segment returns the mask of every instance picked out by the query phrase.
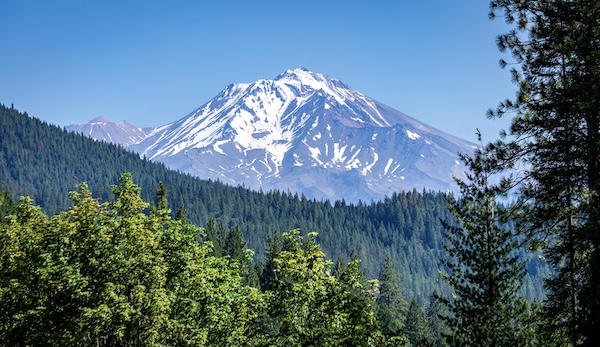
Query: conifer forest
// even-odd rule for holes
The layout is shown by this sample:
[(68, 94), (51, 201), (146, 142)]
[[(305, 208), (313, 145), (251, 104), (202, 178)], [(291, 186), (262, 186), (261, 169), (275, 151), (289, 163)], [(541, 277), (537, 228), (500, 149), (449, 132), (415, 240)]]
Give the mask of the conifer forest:
[(398, 191), (378, 201), (318, 201), (293, 192), (255, 191), (179, 173), (119, 146), (93, 140), (46, 123), (10, 106), (0, 105), (0, 346), (541, 346), (600, 346), (600, 2), (593, 0), (491, 0), (489, 18), (506, 22), (510, 30), (496, 38), (499, 50), (510, 54), (500, 64), (517, 87), (517, 95), (488, 110), (488, 118), (509, 118), (511, 123), (499, 139), (480, 145), (473, 154), (461, 156), (467, 179), (456, 179), (459, 195), (423, 190)]

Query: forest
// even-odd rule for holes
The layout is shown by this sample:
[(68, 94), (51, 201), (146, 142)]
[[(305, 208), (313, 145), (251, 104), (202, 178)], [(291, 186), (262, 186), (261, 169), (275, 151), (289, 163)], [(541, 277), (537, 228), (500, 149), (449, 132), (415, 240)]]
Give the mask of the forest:
[[(290, 346), (447, 346), (444, 337), (450, 330), (440, 318), (444, 311), (439, 298), (433, 295), (425, 310), (414, 300), (406, 301), (398, 275), (390, 258), (386, 258), (377, 279), (369, 280), (357, 254), (353, 253), (348, 261), (328, 259), (316, 240), (318, 235), (314, 232), (303, 235), (297, 230), (274, 232), (268, 236), (264, 262), (252, 264), (252, 254), (237, 227), (227, 231), (211, 220), (204, 230), (191, 224), (182, 209), (172, 219), (166, 188), (157, 189), (154, 203), (145, 202), (130, 174), (122, 174), (117, 184), (110, 186), (115, 199), (101, 203), (83, 182), (69, 196), (73, 206), (49, 217), (26, 196), (16, 205), (4, 190), (0, 197), (3, 224), (0, 243), (0, 344), (15, 346), (49, 345), (54, 346)], [(535, 309), (523, 297), (519, 300), (523, 308), (519, 322), (525, 329), (513, 331), (515, 343), (525, 342)]]
[[(95, 141), (45, 123), (13, 108), (0, 105), (0, 180), (5, 181), (15, 201), (22, 195), (31, 197), (48, 215), (72, 206), (67, 194), (84, 181), (101, 201), (113, 200), (109, 187), (117, 181), (121, 173), (130, 172), (142, 189), (141, 194), (146, 201), (153, 201), (155, 192), (162, 182), (168, 191), (173, 211), (185, 209), (189, 220), (197, 226), (206, 227), (212, 218), (226, 229), (239, 228), (248, 245), (255, 253), (254, 260), (262, 260), (267, 244), (266, 239), (272, 232), (299, 229), (303, 234), (317, 230), (319, 243), (331, 258), (348, 261), (353, 250), (358, 254), (369, 277), (375, 277), (388, 256), (400, 274), (406, 297), (415, 299), (424, 306), (435, 289), (446, 294), (447, 290), (438, 274), (444, 230), (439, 220), (452, 218), (443, 193), (421, 191), (397, 192), (382, 200), (361, 203), (354, 205), (339, 201), (332, 202), (310, 200), (301, 195), (277, 191), (257, 192), (241, 187), (230, 187), (218, 182), (203, 180), (167, 169), (164, 165), (142, 159), (136, 154), (114, 145)], [(544, 263), (532, 258), (522, 291), (528, 299), (543, 298), (542, 277), (549, 269)]]
[(594, 0), (559, 0), (539, 1), (491, 0), (489, 17), (502, 19), (513, 29), (497, 38), (498, 49), (511, 55), (499, 65), (509, 68), (518, 93), (488, 112), (488, 118), (511, 117), (511, 125), (497, 141), (481, 145), (472, 156), (462, 155), (468, 178), (457, 181), (461, 193), (456, 196), (424, 191), (395, 192), (382, 200), (349, 204), (343, 201), (313, 201), (289, 192), (257, 192), (179, 174), (117, 146), (97, 142), (44, 123), (14, 109), (0, 105), (0, 259), (0, 344), (12, 346), (226, 346), (600, 346), (600, 20), (600, 3)]

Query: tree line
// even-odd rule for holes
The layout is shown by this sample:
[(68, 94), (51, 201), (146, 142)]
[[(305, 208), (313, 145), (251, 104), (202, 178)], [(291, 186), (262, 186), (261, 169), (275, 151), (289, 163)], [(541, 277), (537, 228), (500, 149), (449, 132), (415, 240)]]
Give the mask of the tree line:
[(74, 204), (68, 209), (49, 217), (26, 196), (7, 210), (0, 234), (0, 344), (15, 346), (47, 345), (53, 346), (400, 346), (442, 343), (443, 328), (438, 319), (440, 307), (435, 299), (429, 306), (427, 315), (415, 301), (408, 305), (402, 294), (402, 285), (389, 257), (380, 272), (380, 280), (368, 280), (357, 256), (346, 262), (339, 259), (335, 264), (326, 258), (313, 232), (301, 235), (298, 230), (272, 234), (268, 239), (267, 255), (256, 276), (252, 275), (251, 250), (247, 249), (238, 228), (227, 230), (211, 221), (204, 230), (188, 222), (184, 211), (178, 210), (172, 219), (164, 186), (158, 189), (155, 203), (147, 203), (140, 196), (141, 189), (133, 182), (130, 174), (124, 174), (117, 185), (110, 186), (115, 200), (102, 203), (94, 197), (85, 182), (68, 195)]
[[(600, 346), (600, 193), (600, 103), (598, 83), (600, 72), (600, 3), (594, 0), (492, 0), (490, 17), (502, 17), (514, 29), (497, 38), (499, 49), (511, 52), (513, 61), (500, 63), (509, 67), (518, 91), (515, 99), (503, 101), (489, 117), (513, 116), (511, 126), (497, 141), (480, 147), (472, 156), (462, 156), (468, 171), (467, 180), (457, 180), (462, 193), (456, 197), (418, 191), (398, 193), (379, 202), (348, 205), (343, 202), (318, 202), (280, 192), (252, 193), (241, 188), (216, 192), (218, 185), (206, 185), (206, 205), (186, 205), (181, 198), (177, 215), (184, 217), (186, 209), (205, 216), (205, 223), (217, 216), (227, 226), (208, 226), (206, 240), (190, 242), (206, 257), (202, 264), (218, 264), (235, 279), (229, 288), (213, 288), (219, 296), (197, 291), (196, 286), (179, 287), (177, 275), (185, 272), (181, 282), (214, 286), (230, 282), (205, 268), (186, 272), (194, 258), (167, 241), (172, 222), (193, 229), (183, 218), (171, 221), (160, 203), (147, 213), (140, 213), (141, 202), (129, 214), (122, 212), (139, 198), (119, 199), (120, 192), (138, 190), (127, 175), (113, 191), (116, 197), (97, 210), (106, 212), (72, 216), (87, 188), (72, 194), (72, 208), (48, 218), (26, 198), (7, 219), (3, 232), (3, 289), (7, 309), (26, 306), (26, 311), (15, 311), (3, 324), (9, 330), (17, 324), (49, 324), (69, 340), (73, 331), (95, 343), (180, 343), (162, 328), (179, 327), (177, 334), (193, 337), (198, 345), (235, 337), (238, 344), (347, 345), (413, 344), (418, 345), (447, 344), (459, 346)], [(309, 215), (325, 245), (341, 258), (334, 264), (326, 261), (315, 234), (292, 231), (265, 237), (259, 250), (264, 260), (253, 265), (248, 261), (251, 251), (238, 251), (245, 242), (235, 225), (244, 227), (277, 217), (300, 224), (296, 217)], [(12, 146), (0, 160), (11, 164), (2, 170), (10, 189), (42, 191), (50, 185), (38, 176), (32, 180), (12, 166), (19, 163), (26, 167), (47, 147), (35, 135), (33, 141)], [(120, 283), (92, 259), (77, 262), (79, 244), (70, 238), (86, 234), (63, 232), (81, 225), (106, 239), (85, 241), (82, 247), (92, 253), (96, 246), (122, 269), (129, 265), (148, 266), (134, 284)], [(525, 299), (521, 294), (533, 272), (543, 279), (546, 295), (542, 303)], [(379, 287), (365, 279), (358, 259), (367, 255), (379, 257)], [(398, 281), (390, 267), (397, 264), (417, 301), (409, 305), (394, 295)], [(432, 202), (439, 198), (445, 211), (435, 215), (437, 220), (422, 218), (431, 207), (414, 209), (429, 193)], [(210, 314), (217, 313), (219, 306), (238, 318), (237, 332), (223, 332), (232, 316), (221, 313), (218, 328)], [(447, 286), (420, 287), (435, 270)], [(254, 202), (266, 199), (283, 204), (229, 204), (241, 197)], [(57, 328), (58, 320), (51, 315), (71, 317), (63, 323), (78, 322), (66, 330)], [(546, 260), (550, 270), (525, 256), (531, 252)], [(421, 309), (428, 292), (428, 307), (441, 307), (430, 316)], [(426, 276), (411, 283), (414, 268), (425, 269)], [(498, 202), (516, 192), (518, 201), (505, 206)], [(89, 282), (106, 294), (106, 298), (86, 289)], [(22, 295), (35, 285), (47, 286), (47, 290)], [(76, 330), (92, 320), (96, 332)], [(125, 243), (136, 231), (142, 232), (130, 246)], [(66, 304), (71, 301), (86, 307), (82, 312)], [(101, 281), (95, 283), (86, 274), (97, 273)], [(187, 309), (202, 313), (189, 320)], [(398, 226), (410, 219), (408, 233)], [(378, 267), (365, 261), (368, 274)], [(256, 233), (246, 233), (250, 243), (261, 243), (252, 239)], [(192, 322), (208, 318), (199, 329)], [(410, 255), (431, 252), (427, 257), (415, 258)], [(342, 217), (359, 216), (349, 224)], [(211, 300), (226, 300), (213, 308)], [(198, 192), (184, 185), (185, 192)], [(233, 309), (233, 302), (246, 303)], [(491, 178), (500, 174), (500, 184)], [(171, 274), (171, 283), (161, 274)], [(2, 113), (17, 112), (3, 107)], [(151, 296), (154, 304), (143, 304)], [(246, 260), (231, 261), (234, 255)], [(52, 307), (48, 302), (66, 303)], [(263, 209), (247, 213), (258, 205)], [(87, 225), (78, 220), (89, 217)], [(62, 202), (53, 196), (47, 201)], [(276, 201), (278, 196), (293, 197)], [(134, 316), (134, 327), (127, 326)]]
[[(228, 229), (238, 227), (247, 244), (255, 253), (255, 261), (264, 258), (268, 236), (276, 230), (283, 231), (296, 229), (319, 232), (319, 243), (328, 255), (348, 261), (353, 249), (363, 260), (362, 265), (370, 278), (376, 277), (387, 257), (391, 258), (401, 278), (407, 297), (415, 297), (421, 305), (426, 305), (434, 289), (446, 294), (448, 290), (438, 275), (444, 230), (438, 220), (450, 218), (445, 195), (439, 192), (413, 190), (404, 192), (395, 192), (382, 200), (349, 204), (344, 201), (319, 201), (308, 199), (301, 194), (280, 191), (256, 192), (240, 186), (232, 187), (214, 181), (204, 180), (167, 169), (163, 164), (148, 161), (116, 145), (96, 141), (45, 123), (13, 108), (0, 105), (0, 180), (5, 181), (15, 200), (22, 195), (29, 196), (47, 215), (66, 209), (73, 204), (66, 196), (78, 184), (84, 181), (101, 201), (109, 201), (115, 198), (108, 187), (119, 179), (119, 172), (131, 172), (134, 179), (143, 188), (141, 193), (144, 200), (152, 201), (161, 181), (168, 191), (173, 211), (185, 210), (188, 219), (195, 225), (206, 226), (211, 219)], [(541, 261), (534, 259), (528, 265), (531, 275), (526, 276), (523, 291), (528, 299), (542, 298), (542, 278), (549, 268)], [(528, 257), (524, 251), (521, 256)]]

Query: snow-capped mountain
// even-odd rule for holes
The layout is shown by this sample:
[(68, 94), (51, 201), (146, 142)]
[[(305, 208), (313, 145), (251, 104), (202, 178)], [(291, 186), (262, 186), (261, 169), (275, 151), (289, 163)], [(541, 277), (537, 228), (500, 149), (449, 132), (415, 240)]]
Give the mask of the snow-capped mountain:
[(139, 128), (125, 121), (117, 123), (111, 121), (103, 117), (97, 117), (85, 124), (75, 124), (67, 126), (66, 129), (70, 131), (84, 134), (99, 141), (103, 141), (117, 144), (126, 145), (137, 143), (144, 139), (154, 128)]
[(157, 128), (140, 142), (129, 147), (150, 159), (163, 162), (169, 167), (203, 178), (217, 179), (230, 184), (265, 190), (276, 189), (301, 193), (310, 198), (353, 201), (379, 199), (401, 189), (457, 190), (451, 175), (462, 176), (464, 170), (457, 154), (473, 152), (473, 144), (433, 128), (356, 91), (337, 79), (303, 69), (287, 70), (273, 80), (259, 80), (255, 82), (231, 84), (218, 95), (187, 116), (173, 123)]

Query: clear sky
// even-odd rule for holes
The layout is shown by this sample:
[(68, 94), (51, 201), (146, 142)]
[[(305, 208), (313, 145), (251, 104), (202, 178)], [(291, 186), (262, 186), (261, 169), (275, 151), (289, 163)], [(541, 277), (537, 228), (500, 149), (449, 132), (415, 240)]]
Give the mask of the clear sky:
[(496, 140), (499, 128), (506, 128), (508, 120), (486, 120), (485, 112), (516, 92), (508, 71), (500, 69), (497, 62), (506, 55), (499, 52), (495, 44), (496, 36), (508, 30), (502, 20), (488, 20), (488, 0), (355, 1), (351, 0), (261, 1), (184, 1), (82, 0), (64, 1), (0, 0), (0, 102), (57, 125), (84, 123), (99, 115), (115, 121), (126, 120), (140, 127), (164, 125), (183, 117), (212, 98), (230, 83), (273, 78), (288, 69), (302, 67), (337, 78), (366, 95), (433, 126), (468, 140), (475, 141), (475, 129), (480, 128), (486, 141)]

